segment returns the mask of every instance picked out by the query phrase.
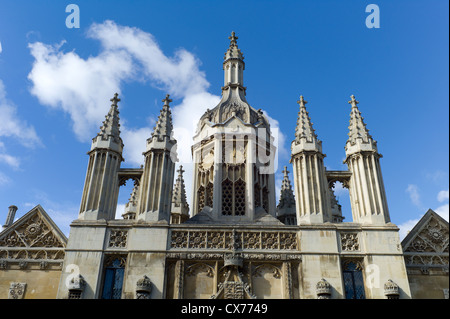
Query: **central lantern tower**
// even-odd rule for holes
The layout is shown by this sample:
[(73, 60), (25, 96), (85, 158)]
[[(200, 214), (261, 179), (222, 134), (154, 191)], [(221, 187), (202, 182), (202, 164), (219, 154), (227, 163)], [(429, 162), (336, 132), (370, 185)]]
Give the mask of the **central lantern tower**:
[(230, 45), (224, 56), (223, 68), (224, 72), (224, 85), (222, 89), (222, 97), (218, 105), (211, 110), (207, 110), (200, 119), (194, 138), (192, 152), (194, 161), (193, 196), (193, 209), (194, 221), (200, 218), (204, 221), (210, 219), (215, 222), (253, 222), (268, 215), (276, 217), (274, 176), (275, 168), (275, 149), (268, 119), (263, 113), (261, 109), (257, 110), (248, 104), (244, 85), (243, 72), (245, 68), (244, 57), (237, 45), (237, 37), (233, 31), (230, 38)]

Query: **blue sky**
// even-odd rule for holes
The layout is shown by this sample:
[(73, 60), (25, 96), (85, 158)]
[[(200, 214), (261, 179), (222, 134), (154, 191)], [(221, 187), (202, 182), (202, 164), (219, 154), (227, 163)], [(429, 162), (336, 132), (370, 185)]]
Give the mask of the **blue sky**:
[[(190, 137), (186, 136), (199, 116), (218, 101), (223, 83), (222, 60), (229, 43), (228, 36), (234, 29), (246, 63), (244, 84), (247, 88), (247, 99), (252, 106), (266, 111), (280, 131), (277, 188), (281, 183), (281, 167), (289, 165), (290, 143), (294, 138), (299, 94), (304, 95), (309, 113), (326, 155), (325, 163), (328, 169), (343, 170), (350, 108), (347, 102), (353, 93), (359, 101), (359, 108), (382, 156), (381, 164), (392, 222), (399, 225), (403, 235), (431, 207), (448, 220), (449, 140), (449, 36), (448, 1), (220, 1), (4, 1), (0, 5), (0, 222), (4, 223), (9, 205), (18, 205), (17, 218), (23, 215), (37, 204), (41, 204), (64, 232), (68, 235), (70, 222), (77, 217), (86, 170), (91, 140), (97, 133), (116, 91), (120, 93), (121, 130), (125, 145), (123, 167), (139, 167), (147, 138), (151, 133), (166, 93), (171, 93), (174, 120), (180, 144), (189, 147)], [(80, 8), (80, 28), (67, 28), (65, 8), (75, 2)], [(380, 8), (380, 28), (367, 28), (365, 8), (373, 2)], [(349, 202), (345, 190), (337, 190), (347, 221), (351, 221)], [(119, 210), (123, 208), (132, 189), (128, 184), (120, 190)], [(186, 171), (186, 181), (189, 190), (190, 178)]]

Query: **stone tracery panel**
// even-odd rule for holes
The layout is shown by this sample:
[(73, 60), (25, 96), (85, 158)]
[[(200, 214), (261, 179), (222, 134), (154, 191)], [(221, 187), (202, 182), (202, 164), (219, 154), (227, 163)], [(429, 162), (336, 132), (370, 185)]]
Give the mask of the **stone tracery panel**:
[(248, 231), (244, 232), (240, 231), (229, 231), (215, 230), (211, 231), (197, 230), (172, 230), (171, 235), (171, 249), (183, 248), (204, 249), (229, 249), (233, 248), (237, 249), (262, 250), (289, 250), (294, 251), (298, 249), (297, 232), (266, 231), (262, 232), (258, 231)]

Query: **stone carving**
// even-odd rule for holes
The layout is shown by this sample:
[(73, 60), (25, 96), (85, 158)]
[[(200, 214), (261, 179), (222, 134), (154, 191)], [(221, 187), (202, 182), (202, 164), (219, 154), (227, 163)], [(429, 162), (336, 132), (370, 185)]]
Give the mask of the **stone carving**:
[(110, 235), (108, 245), (109, 248), (125, 248), (127, 245), (128, 230), (117, 229), (113, 229), (110, 231)]
[(298, 245), (297, 240), (297, 236), (295, 232), (254, 232), (250, 231), (246, 232), (234, 231), (197, 231), (173, 230), (171, 234), (171, 249), (180, 248), (211, 249), (225, 249), (266, 250), (297, 250)]
[(15, 282), (10, 284), (8, 299), (23, 299), (27, 283), (19, 283)]
[(202, 232), (198, 231), (200, 232), (189, 232), (189, 239), (190, 247), (188, 248), (206, 248), (206, 232)]
[(5, 250), (0, 251), (0, 259), (19, 260), (23, 259), (32, 260), (62, 260), (64, 257), (64, 250), (58, 249), (35, 250), (21, 249), (11, 249)]
[(55, 235), (52, 231), (52, 228), (41, 218), (40, 214), (36, 212), (10, 232), (0, 239), (0, 246), (5, 247), (59, 247), (63, 248), (65, 246)]
[(22, 270), (26, 269), (28, 266), (28, 262), (24, 261), (20, 261), (19, 264), (19, 268)]
[(64, 249), (66, 245), (66, 241), (65, 237), (57, 228), (42, 208), (38, 205), (33, 209), (23, 216), (0, 235), (0, 247), (3, 247), (0, 251), (0, 269), (5, 269), (9, 266), (19, 267), (22, 271), (31, 267), (43, 270), (48, 269), (48, 265), (52, 265), (52, 269), (59, 268), (64, 258), (65, 254)]
[[(252, 260), (265, 261), (263, 260), (272, 261), (301, 261), (302, 257), (300, 254), (283, 254), (277, 253), (265, 254), (259, 253), (261, 254), (255, 253), (257, 254), (249, 253), (242, 253), (241, 256), (246, 260)], [(224, 254), (216, 253), (190, 253), (186, 254), (180, 253), (169, 253), (165, 256), (170, 259), (200, 260), (218, 260), (224, 258)]]
[(205, 272), (208, 277), (214, 277), (214, 270), (211, 266), (204, 263), (195, 263), (195, 264), (188, 266), (185, 271), (186, 275), (190, 276), (194, 276), (199, 272)]
[(271, 264), (261, 264), (263, 265), (259, 265), (254, 268), (252, 275), (256, 277), (260, 277), (263, 276), (264, 272), (264, 268), (265, 269), (271, 272), (274, 278), (278, 279), (281, 278), (281, 270), (277, 267)]
[(152, 283), (150, 279), (145, 275), (142, 278), (137, 281), (136, 286), (136, 299), (150, 299), (150, 295), (152, 288)]
[(409, 265), (427, 265), (429, 266), (434, 265), (434, 266), (438, 265), (447, 266), (448, 268), (449, 261), (448, 254), (447, 256), (439, 255), (425, 255), (415, 254), (413, 255), (409, 255), (405, 256), (406, 263)]
[(384, 293), (388, 300), (389, 299), (399, 299), (399, 288), (397, 284), (390, 279), (384, 284)]
[(342, 251), (359, 251), (360, 249), (359, 241), (357, 233), (341, 233), (341, 245)]
[(68, 289), (69, 293), (68, 295), (68, 299), (81, 299), (82, 297), (82, 293), (85, 287), (86, 283), (83, 277), (79, 274), (78, 274), (71, 279), (68, 284)]
[(320, 299), (330, 299), (331, 295), (331, 286), (323, 277), (316, 285), (316, 290), (317, 298)]
[(244, 277), (242, 272), (243, 264), (243, 259), (242, 255), (234, 251), (231, 253), (224, 255), (224, 267), (225, 273), (223, 273), (223, 281), (218, 284), (218, 288), (217, 293), (209, 297), (212, 299), (218, 299), (221, 295), (225, 299), (245, 299), (246, 297), (250, 299), (256, 299), (256, 297), (251, 291), (249, 284), (244, 281), (243, 278)]
[(224, 299), (244, 299), (244, 282), (228, 281), (223, 283), (224, 295)]
[(448, 252), (449, 235), (448, 228), (443, 225), (435, 218), (431, 218), (429, 222), (420, 230), (415, 238), (405, 250), (405, 252), (433, 253), (439, 253)]

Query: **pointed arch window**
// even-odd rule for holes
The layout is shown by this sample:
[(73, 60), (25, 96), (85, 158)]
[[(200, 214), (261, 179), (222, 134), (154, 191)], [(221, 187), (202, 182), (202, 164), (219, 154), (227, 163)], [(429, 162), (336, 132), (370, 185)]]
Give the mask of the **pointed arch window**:
[(365, 291), (363, 274), (362, 269), (363, 271), (362, 263), (359, 261), (352, 260), (348, 260), (343, 262), (343, 278), (345, 293), (345, 299), (365, 299)]
[(122, 291), (125, 269), (126, 258), (122, 256), (108, 256), (105, 261), (104, 277), (103, 284), (102, 299), (121, 299)]

